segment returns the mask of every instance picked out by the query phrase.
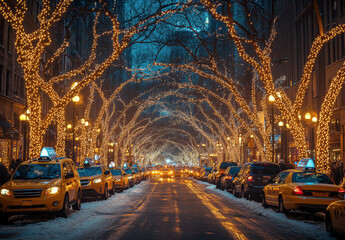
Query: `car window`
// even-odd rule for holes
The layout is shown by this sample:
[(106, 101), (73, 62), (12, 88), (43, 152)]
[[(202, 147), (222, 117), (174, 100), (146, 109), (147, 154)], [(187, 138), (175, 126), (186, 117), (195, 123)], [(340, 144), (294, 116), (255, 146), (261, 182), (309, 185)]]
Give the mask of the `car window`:
[(125, 169), (124, 171), (128, 174), (132, 174), (132, 170), (130, 169)]
[(62, 166), (63, 170), (63, 176), (66, 176), (68, 171), (66, 163), (67, 162), (63, 162), (63, 168)]
[(280, 167), (276, 165), (266, 164), (254, 164), (251, 166), (251, 170), (252, 174), (266, 174), (275, 175), (279, 173), (280, 171)]
[(123, 175), (122, 174), (122, 173), (120, 169), (110, 169), (110, 170), (112, 174), (112, 175), (117, 176)]
[(281, 173), (281, 176), (278, 183), (281, 184), (285, 183), (285, 181), (287, 177), (289, 174), (289, 172), (285, 172)]
[(16, 171), (13, 176), (13, 179), (49, 179), (60, 178), (61, 176), (61, 171), (60, 164), (30, 164), (26, 165), (20, 165)]
[(66, 162), (67, 166), (67, 169), (68, 173), (74, 174), (73, 173), (73, 169), (69, 162)]
[(78, 172), (80, 176), (91, 176), (100, 175), (102, 174), (102, 170), (101, 167), (89, 167), (87, 168), (78, 168)]
[(229, 170), (228, 175), (231, 175), (238, 174), (241, 168), (242, 167), (231, 167)]
[(296, 172), (298, 173), (294, 173), (292, 177), (292, 182), (312, 183), (319, 183), (330, 184), (334, 184), (332, 180), (325, 174), (319, 173), (312, 173), (300, 172)]

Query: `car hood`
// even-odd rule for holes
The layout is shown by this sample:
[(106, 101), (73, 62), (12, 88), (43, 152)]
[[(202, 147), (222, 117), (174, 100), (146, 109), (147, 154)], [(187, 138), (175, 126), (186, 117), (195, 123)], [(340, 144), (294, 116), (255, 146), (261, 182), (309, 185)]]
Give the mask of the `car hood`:
[(120, 180), (122, 176), (114, 176), (113, 174), (113, 179), (118, 180)]
[(80, 181), (86, 180), (90, 180), (91, 181), (101, 177), (103, 175), (96, 175), (94, 176), (88, 176), (80, 177)]
[(61, 179), (51, 179), (53, 180), (43, 179), (25, 180), (21, 180), (17, 179), (19, 180), (12, 180), (8, 182), (2, 186), (3, 188), (16, 189), (27, 189), (44, 188), (56, 185), (58, 185), (61, 183)]

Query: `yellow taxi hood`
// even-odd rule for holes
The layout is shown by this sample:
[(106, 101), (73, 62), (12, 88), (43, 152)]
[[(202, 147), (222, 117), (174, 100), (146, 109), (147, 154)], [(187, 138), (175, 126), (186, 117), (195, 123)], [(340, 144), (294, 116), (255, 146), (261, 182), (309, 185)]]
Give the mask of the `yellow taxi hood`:
[(101, 177), (103, 175), (99, 174), (101, 175), (87, 176), (80, 177), (80, 181), (84, 180), (88, 180), (92, 181), (93, 180)]
[(31, 180), (25, 179), (26, 180), (19, 179), (15, 179), (10, 181), (9, 181), (1, 187), (4, 187), (2, 188), (17, 189), (27, 189), (42, 188), (46, 188), (52, 186), (58, 185), (61, 183), (61, 179), (54, 179), (50, 180), (46, 179), (35, 179)]
[(113, 178), (116, 180), (120, 180), (121, 178), (121, 176), (119, 175), (113, 175)]
[(311, 183), (294, 183), (294, 185), (299, 186), (303, 189), (301, 190), (306, 190), (323, 191), (339, 191), (340, 187), (334, 184), (329, 184)]

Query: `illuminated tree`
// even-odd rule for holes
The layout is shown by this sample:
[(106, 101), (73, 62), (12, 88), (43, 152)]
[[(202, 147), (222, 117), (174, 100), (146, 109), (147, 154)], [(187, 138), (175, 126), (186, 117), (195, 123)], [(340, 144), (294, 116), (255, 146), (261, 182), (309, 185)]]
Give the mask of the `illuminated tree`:
[[(114, 16), (105, 3), (95, 4), (91, 5), (89, 11), (96, 12), (95, 16), (91, 13), (90, 18), (94, 16), (93, 32), (93, 36), (90, 53), (84, 63), (68, 72), (53, 77), (49, 79), (45, 79), (41, 69), (41, 62), (46, 53), (50, 50), (54, 48), (51, 34), (53, 29), (59, 22), (67, 12), (72, 3), (72, 0), (62, 0), (54, 7), (51, 6), (50, 1), (43, 0), (43, 6), (42, 10), (38, 15), (38, 28), (31, 32), (27, 32), (25, 28), (25, 17), (27, 10), (26, 1), (18, 0), (13, 8), (4, 0), (0, 0), (0, 13), (12, 26), (16, 35), (16, 39), (15, 44), (19, 62), (24, 71), (24, 78), (27, 96), (27, 103), (31, 113), (29, 124), (30, 124), (30, 152), (29, 154), (31, 158), (38, 156), (41, 149), (45, 132), (54, 118), (58, 120), (59, 132), (62, 128), (63, 117), (58, 116), (64, 112), (60, 112), (82, 88), (88, 87), (89, 83), (101, 77), (104, 72), (120, 55), (127, 47), (134, 35), (146, 29), (151, 25), (165, 19), (158, 17), (163, 16), (168, 17), (175, 12), (183, 9), (182, 5), (168, 5), (166, 11), (162, 5), (152, 5), (151, 10), (157, 10), (156, 13), (149, 14), (145, 17), (136, 21), (131, 21), (132, 25), (126, 27), (126, 29), (122, 29), (121, 24), (115, 15)], [(44, 64), (44, 69), (48, 69), (52, 65), (60, 58), (69, 46), (69, 40), (67, 37), (63, 42)], [(79, 79), (77, 86), (71, 89), (61, 96), (54, 87), (57, 84), (66, 79)], [(107, 56), (102, 59), (97, 53), (97, 48), (101, 39), (109, 35), (109, 39), (112, 43)], [(42, 97), (47, 98), (51, 101), (52, 106), (46, 115), (43, 114), (42, 103)], [(99, 18), (106, 19), (109, 29), (104, 29), (104, 24), (99, 24)], [(59, 141), (59, 149), (60, 149), (61, 141)]]

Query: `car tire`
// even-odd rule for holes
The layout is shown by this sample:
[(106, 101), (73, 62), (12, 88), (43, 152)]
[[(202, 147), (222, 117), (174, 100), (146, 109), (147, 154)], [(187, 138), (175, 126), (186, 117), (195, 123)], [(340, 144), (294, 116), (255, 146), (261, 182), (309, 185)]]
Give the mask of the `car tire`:
[(246, 199), (247, 199), (247, 195), (244, 189), (242, 189), (241, 196), (241, 198)]
[(66, 194), (64, 199), (63, 206), (61, 210), (58, 215), (61, 217), (66, 218), (68, 218), (70, 210), (70, 204), (68, 194)]
[(262, 200), (262, 207), (264, 208), (268, 208), (268, 204), (267, 206), (265, 195), (263, 193)]
[(108, 187), (106, 184), (104, 188), (104, 194), (103, 192), (102, 198), (103, 200), (107, 200), (108, 198)]
[(81, 192), (82, 191), (78, 190), (77, 200), (76, 201), (72, 206), (73, 210), (78, 210), (78, 212), (81, 208), (81, 199), (82, 197)]
[(334, 232), (333, 225), (332, 226), (332, 221), (331, 217), (330, 212), (327, 211), (325, 217), (325, 224), (326, 230), (332, 234), (333, 236)]
[(238, 197), (238, 195), (236, 191), (236, 189), (237, 188), (233, 187), (232, 192), (233, 196)]
[(115, 195), (116, 191), (115, 187), (115, 183), (113, 182), (112, 186), (111, 195)]
[(279, 212), (286, 214), (288, 214), (288, 211), (285, 209), (283, 199), (280, 195), (279, 200)]

